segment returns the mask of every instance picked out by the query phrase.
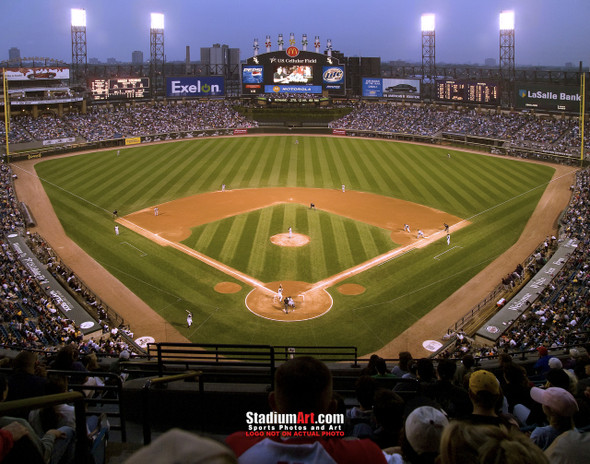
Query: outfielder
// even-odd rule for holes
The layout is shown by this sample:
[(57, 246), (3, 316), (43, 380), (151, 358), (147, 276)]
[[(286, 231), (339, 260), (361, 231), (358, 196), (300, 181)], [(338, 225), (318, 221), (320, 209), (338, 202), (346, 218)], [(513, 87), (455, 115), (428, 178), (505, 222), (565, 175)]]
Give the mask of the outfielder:
[(193, 316), (191, 312), (187, 310), (186, 309), (187, 313), (187, 319), (186, 317), (187, 324), (187, 328), (190, 328), (192, 326), (193, 320)]

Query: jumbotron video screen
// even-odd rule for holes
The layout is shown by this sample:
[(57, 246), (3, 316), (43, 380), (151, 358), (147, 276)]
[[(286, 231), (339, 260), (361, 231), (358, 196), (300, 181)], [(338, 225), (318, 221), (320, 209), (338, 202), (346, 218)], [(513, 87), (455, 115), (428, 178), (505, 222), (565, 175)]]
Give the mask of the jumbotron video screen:
[(325, 93), (342, 96), (345, 92), (345, 68), (335, 57), (313, 52), (300, 50), (296, 47), (292, 46), (284, 50), (269, 52), (251, 57), (242, 66), (242, 95), (270, 94), (274, 95), (297, 94), (309, 94), (320, 95)]

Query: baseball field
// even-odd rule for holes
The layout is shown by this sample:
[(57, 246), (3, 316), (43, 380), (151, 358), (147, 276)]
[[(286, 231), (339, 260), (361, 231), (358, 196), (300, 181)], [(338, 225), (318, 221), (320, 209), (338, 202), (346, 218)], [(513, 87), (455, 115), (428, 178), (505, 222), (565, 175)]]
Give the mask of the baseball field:
[[(438, 305), (516, 242), (555, 171), (548, 166), (428, 146), (373, 140), (326, 137), (269, 136), (265, 137), (215, 138), (157, 144), (93, 153), (39, 162), (35, 169), (67, 235), (184, 336), (196, 343), (256, 343), (278, 345), (357, 345), (361, 354), (378, 350)], [(286, 315), (274, 296), (280, 284), (296, 301), (296, 310)], [(308, 241), (300, 246), (289, 243), (288, 228)], [(193, 326), (186, 326), (186, 310), (193, 313)], [(450, 224), (450, 244), (442, 225)], [(270, 238), (283, 235), (284, 241), (278, 245)], [(427, 238), (416, 237), (419, 228)], [(406, 222), (412, 233), (402, 230)]]

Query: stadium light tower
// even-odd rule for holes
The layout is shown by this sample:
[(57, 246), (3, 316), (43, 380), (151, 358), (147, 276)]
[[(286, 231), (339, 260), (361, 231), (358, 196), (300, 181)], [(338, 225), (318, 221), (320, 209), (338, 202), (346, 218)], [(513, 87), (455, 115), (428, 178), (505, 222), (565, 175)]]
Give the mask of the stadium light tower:
[(160, 13), (151, 13), (150, 40), (150, 70), (151, 84), (154, 91), (154, 95), (157, 93), (158, 89), (163, 88), (163, 76), (165, 56), (164, 53), (164, 15)]
[(436, 75), (435, 52), (435, 14), (422, 14), (421, 19), (422, 45), (422, 79), (424, 84), (427, 79), (431, 82), (430, 91), (431, 97), (434, 87), (434, 80)]
[(71, 33), (72, 55), (72, 78), (73, 82), (84, 82), (87, 70), (87, 51), (86, 28), (86, 11), (83, 9), (71, 9)]
[(502, 100), (509, 106), (513, 106), (513, 88), (515, 77), (515, 18), (514, 11), (511, 10), (507, 11), (502, 11), (499, 16), (499, 70), (503, 95)]

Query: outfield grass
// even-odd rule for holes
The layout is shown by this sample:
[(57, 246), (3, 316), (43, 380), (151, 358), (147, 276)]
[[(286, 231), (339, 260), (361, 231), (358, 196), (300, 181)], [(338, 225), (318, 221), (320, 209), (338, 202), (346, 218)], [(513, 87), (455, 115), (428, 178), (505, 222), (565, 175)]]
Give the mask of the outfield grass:
[[(108, 270), (193, 341), (205, 343), (253, 343), (317, 345), (357, 345), (362, 354), (378, 349), (420, 318), (481, 270), (517, 240), (553, 172), (551, 167), (433, 147), (374, 140), (324, 137), (300, 137), (296, 146), (293, 137), (272, 136), (195, 140), (123, 149), (117, 158), (115, 150), (46, 161), (35, 166), (67, 234)], [(116, 208), (123, 215), (167, 201), (198, 193), (218, 190), (223, 182), (231, 189), (291, 186), (339, 189), (342, 183), (349, 189), (371, 192), (423, 204), (468, 219), (473, 224), (452, 234), (453, 244), (458, 246), (438, 260), (432, 258), (448, 249), (444, 240), (412, 252), (348, 280), (368, 287), (364, 295), (344, 296), (330, 288), (335, 307), (327, 314), (311, 321), (285, 324), (258, 318), (243, 307), (248, 288), (231, 295), (215, 293), (211, 288), (217, 283), (231, 278), (176, 250), (160, 246), (122, 227), (121, 236), (115, 237), (111, 212)], [(190, 331), (184, 327), (185, 309), (192, 310), (195, 323)], [(141, 258), (138, 249), (148, 255)], [(239, 251), (240, 246), (226, 245)]]
[[(313, 283), (331, 276), (389, 251), (397, 246), (390, 238), (390, 231), (330, 213), (296, 204), (282, 204), (231, 217), (193, 228), (191, 236), (181, 243), (263, 282), (270, 282), (280, 280), (293, 280)], [(271, 243), (269, 237), (287, 231), (291, 225), (296, 232), (310, 237), (312, 241), (303, 247), (280, 247)]]

